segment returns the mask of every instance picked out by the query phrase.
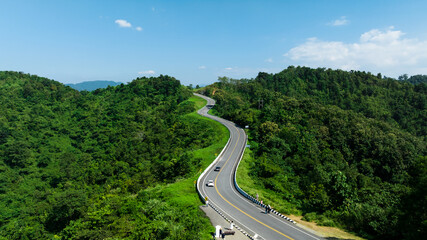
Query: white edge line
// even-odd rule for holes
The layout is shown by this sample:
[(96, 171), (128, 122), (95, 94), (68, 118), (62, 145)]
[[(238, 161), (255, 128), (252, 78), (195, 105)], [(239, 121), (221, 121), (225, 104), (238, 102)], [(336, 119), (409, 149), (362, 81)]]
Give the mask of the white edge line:
[[(203, 200), (204, 202), (204, 198), (206, 195), (206, 193), (205, 196), (202, 195), (200, 190), (199, 187), (201, 179), (203, 179), (204, 178), (206, 173), (217, 163), (222, 156), (224, 152), (227, 148), (231, 141), (231, 133), (229, 139), (229, 140), (221, 152), (217, 157), (202, 173), (199, 177), (196, 184), (196, 187), (199, 194)], [(205, 108), (209, 104), (209, 100), (205, 98), (203, 97), (205, 96), (198, 94), (194, 94), (197, 96), (201, 97), (206, 100), (207, 100), (207, 104), (201, 109), (198, 112), (199, 115), (203, 116), (207, 117), (200, 112), (200, 111)], [(215, 120), (214, 118), (213, 120)], [(215, 102), (214, 103), (215, 105)]]
[[(255, 231), (254, 231), (250, 228), (238, 221), (236, 221), (233, 217), (234, 221), (234, 222), (238, 222), (240, 227), (241, 226), (242, 226), (246, 228), (246, 230), (250, 231), (254, 234), (256, 234)], [(224, 213), (225, 211), (220, 207), (216, 205), (214, 206), (219, 209), (220, 209), (222, 214), (225, 215)], [(233, 218), (231, 216), (227, 214), (229, 218)], [(259, 233), (258, 236), (260, 236), (264, 239)]]
[[(315, 236), (312, 235), (312, 233), (309, 233), (292, 225), (291, 223), (283, 221), (279, 217), (278, 215), (277, 218), (273, 215), (272, 217), (275, 218), (281, 222), (284, 223), (289, 226), (300, 232), (305, 234), (310, 237), (315, 239), (320, 240), (320, 239)], [(236, 177), (238, 168), (243, 157), (246, 147), (245, 147), (247, 143), (247, 136), (245, 133), (246, 138), (244, 147), (240, 158), (236, 165), (237, 165), (234, 172), (234, 182), (236, 186), (234, 187), (239, 188), (240, 188), (237, 183), (237, 179)], [(252, 202), (247, 198), (243, 198), (241, 193), (237, 191), (237, 195), (241, 198), (244, 199), (251, 204), (254, 202), (250, 203)], [(236, 190), (233, 189), (233, 186), (232, 188), (234, 193)], [(231, 186), (231, 183), (230, 184)]]
[[(215, 160), (206, 168), (198, 178), (196, 188), (204, 201), (203, 195), (199, 188), (200, 180), (205, 177), (205, 175), (219, 160), (222, 156), (224, 152), (227, 148), (231, 141), (232, 135), (230, 129), (230, 135), (229, 139), (227, 143)], [(234, 165), (236, 166), (234, 172), (234, 179), (231, 175), (231, 180), (234, 180), (235, 186), (236, 187), (240, 188), (237, 183), (237, 179), (236, 177), (238, 168), (243, 157), (246, 148), (247, 140), (247, 136), (244, 132), (245, 138), (245, 144), (242, 149), (243, 149), (239, 160)], [(199, 115), (207, 117), (216, 121), (227, 127), (217, 119), (210, 117), (216, 117), (211, 115), (206, 112), (206, 116), (200, 112), (209, 104), (209, 100), (205, 98), (205, 96), (198, 94), (193, 94), (207, 100), (207, 104), (202, 108), (197, 111)], [(315, 239), (321, 240), (318, 238), (314, 237), (310, 234), (297, 228), (288, 222), (282, 221), (278, 215), (276, 219), (283, 223)], [(236, 195), (250, 204), (254, 204), (247, 198), (243, 198), (241, 193), (233, 188), (230, 181), (231, 188)], [(239, 225), (244, 227), (254, 233), (254, 231), (245, 225), (239, 222)], [(225, 211), (218, 206), (215, 206), (223, 212)], [(204, 195), (207, 196), (206, 192), (203, 190)], [(240, 132), (238, 128), (232, 125), (234, 127)], [(258, 236), (263, 237), (259, 233)], [(213, 106), (216, 103), (214, 102)]]

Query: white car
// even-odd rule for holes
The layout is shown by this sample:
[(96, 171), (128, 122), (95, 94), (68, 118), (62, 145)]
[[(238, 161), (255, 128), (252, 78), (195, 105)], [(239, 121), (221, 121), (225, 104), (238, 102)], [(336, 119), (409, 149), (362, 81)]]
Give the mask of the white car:
[(209, 180), (206, 184), (206, 186), (210, 187), (214, 187), (214, 181), (213, 180)]

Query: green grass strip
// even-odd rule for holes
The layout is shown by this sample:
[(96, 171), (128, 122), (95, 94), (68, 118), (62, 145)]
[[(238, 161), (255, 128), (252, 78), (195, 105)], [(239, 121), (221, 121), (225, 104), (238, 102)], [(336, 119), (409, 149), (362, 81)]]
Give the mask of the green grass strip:
[[(195, 187), (195, 183), (202, 172), (216, 157), (222, 150), (229, 138), (229, 132), (227, 128), (221, 124), (213, 120), (201, 116), (194, 112), (187, 115), (190, 117), (196, 119), (199, 121), (206, 121), (213, 125), (215, 132), (211, 133), (217, 136), (216, 142), (210, 146), (206, 148), (195, 150), (193, 153), (194, 158), (201, 158), (201, 169), (191, 177), (186, 179), (181, 179), (174, 183), (166, 185), (162, 191), (167, 198), (170, 204), (179, 206), (188, 209), (195, 209), (199, 212), (194, 214), (205, 214), (197, 208), (202, 205)], [(200, 238), (205, 239), (210, 239), (213, 237), (209, 234), (215, 230), (207, 218), (202, 218), (200, 224), (202, 229)], [(199, 109), (206, 105), (206, 100), (196, 96), (192, 96), (189, 101), (195, 102), (195, 106)]]
[(236, 175), (236, 179), (239, 187), (247, 193), (254, 197), (258, 194), (260, 200), (262, 200), (265, 204), (269, 204), (276, 210), (282, 213), (287, 214), (295, 214), (300, 215), (301, 213), (296, 208), (296, 207), (284, 200), (273, 191), (268, 189), (264, 188), (264, 186), (257, 181), (255, 177), (250, 175), (250, 173), (255, 161), (252, 156), (252, 151), (248, 148), (246, 148), (244, 155), (241, 161)]

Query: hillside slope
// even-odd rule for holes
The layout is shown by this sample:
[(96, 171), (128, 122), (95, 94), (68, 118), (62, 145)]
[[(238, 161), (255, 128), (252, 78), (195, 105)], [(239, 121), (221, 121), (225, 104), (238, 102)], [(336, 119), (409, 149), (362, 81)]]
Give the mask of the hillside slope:
[(249, 140), (253, 154), (248, 163), (250, 178), (267, 190), (263, 194), (264, 200), (285, 213), (303, 214), (306, 220), (314, 220), (323, 225), (343, 227), (369, 239), (420, 239), (426, 232), (426, 183), (426, 115), (427, 97), (425, 84), (414, 85), (361, 72), (346, 72), (338, 70), (291, 67), (277, 74), (260, 73), (257, 78), (236, 80), (223, 77), (220, 81), (200, 91), (217, 100), (216, 110), (219, 115), (249, 128)]
[[(11, 239), (48, 239), (55, 238), (92, 239), (118, 238), (159, 239), (171, 238), (178, 239), (193, 238), (208, 239), (211, 228), (208, 220), (197, 207), (197, 195), (192, 188), (192, 180), (202, 166), (206, 164), (198, 152), (223, 138), (214, 125), (197, 117), (195, 113), (195, 102), (187, 100), (193, 95), (173, 77), (139, 78), (128, 84), (89, 92), (80, 92), (51, 80), (32, 75), (13, 72), (0, 72), (0, 210), (0, 238)], [(178, 200), (185, 193), (187, 201)], [(174, 190), (175, 181), (180, 190)], [(195, 194), (189, 195), (188, 188)], [(182, 181), (190, 176), (190, 181)]]

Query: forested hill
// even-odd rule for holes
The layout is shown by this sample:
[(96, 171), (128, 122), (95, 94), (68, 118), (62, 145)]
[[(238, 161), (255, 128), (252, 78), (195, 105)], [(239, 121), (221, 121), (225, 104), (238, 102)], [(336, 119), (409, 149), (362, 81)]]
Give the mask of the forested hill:
[(312, 69), (304, 67), (290, 67), (277, 74), (260, 73), (255, 79), (236, 80), (223, 77), (220, 81), (205, 88), (200, 91), (217, 100), (215, 109), (217, 114), (244, 126), (249, 125), (249, 143), (253, 152), (248, 164), (250, 176), (261, 187), (257, 190), (264, 201), (286, 213), (302, 214), (306, 220), (314, 220), (323, 225), (340, 226), (369, 239), (422, 239), (427, 233), (427, 173), (426, 140), (427, 104), (426, 83), (415, 85), (363, 72), (350, 72), (326, 69)]
[(414, 75), (410, 77), (409, 78), (407, 74), (402, 74), (404, 75), (399, 76), (398, 80), (403, 82), (407, 82), (415, 85), (422, 84), (427, 84), (427, 75)]
[(58, 82), (32, 75), (13, 72), (0, 72), (0, 239), (47, 239), (60, 238), (86, 239), (131, 238), (140, 239), (191, 238), (209, 230), (209, 223), (196, 208), (180, 205), (169, 205), (158, 188), (150, 190), (155, 184), (169, 183), (196, 173), (200, 166), (200, 159), (193, 156), (192, 151), (208, 146), (217, 140), (211, 126), (186, 114), (195, 111), (194, 102), (186, 100), (193, 94), (176, 79), (166, 76), (137, 79), (128, 84), (89, 92), (79, 92)]
[[(427, 116), (426, 112), (427, 104), (427, 83), (422, 83), (415, 85), (406, 82), (402, 82), (389, 78), (381, 78), (381, 74), (373, 75), (369, 73), (354, 71), (349, 72), (340, 70), (322, 69), (324, 68), (313, 69), (305, 67), (290, 67), (285, 70), (276, 74), (261, 73), (247, 85), (242, 85), (240, 88), (241, 93), (247, 96), (257, 91), (268, 91), (281, 93), (286, 96), (295, 98), (300, 100), (308, 98), (323, 105), (334, 105), (346, 110), (352, 110), (356, 112), (361, 113), (366, 117), (384, 121), (418, 136), (427, 136)], [(269, 101), (273, 98), (273, 94), (264, 94), (259, 100)], [(234, 81), (226, 78), (220, 78), (220, 86), (224, 82), (232, 82)]]

